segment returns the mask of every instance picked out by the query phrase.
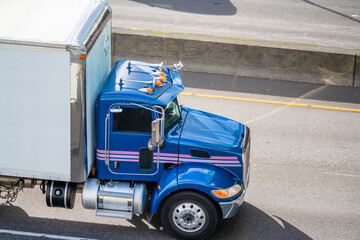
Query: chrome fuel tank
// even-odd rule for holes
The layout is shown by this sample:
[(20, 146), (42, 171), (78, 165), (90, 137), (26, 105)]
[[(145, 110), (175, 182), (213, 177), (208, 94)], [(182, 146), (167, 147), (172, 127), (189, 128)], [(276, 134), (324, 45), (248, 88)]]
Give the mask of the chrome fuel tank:
[(96, 210), (96, 215), (99, 216), (115, 217), (122, 218), (131, 219), (134, 214), (140, 215), (144, 213), (146, 202), (146, 185), (143, 183), (138, 183), (130, 184), (129, 182), (119, 181), (109, 181), (101, 183), (99, 179), (89, 178), (85, 184), (82, 193), (82, 204), (84, 208)]

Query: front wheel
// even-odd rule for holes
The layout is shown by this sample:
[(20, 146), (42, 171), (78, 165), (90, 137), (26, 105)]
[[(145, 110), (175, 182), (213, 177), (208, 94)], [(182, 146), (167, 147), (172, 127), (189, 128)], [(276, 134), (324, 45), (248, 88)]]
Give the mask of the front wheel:
[(214, 232), (218, 223), (218, 216), (217, 211), (213, 203), (209, 199), (198, 193), (188, 191), (186, 192), (180, 192), (167, 199), (162, 208), (161, 215), (161, 219), (164, 226), (168, 231), (176, 237), (184, 239), (206, 239)]

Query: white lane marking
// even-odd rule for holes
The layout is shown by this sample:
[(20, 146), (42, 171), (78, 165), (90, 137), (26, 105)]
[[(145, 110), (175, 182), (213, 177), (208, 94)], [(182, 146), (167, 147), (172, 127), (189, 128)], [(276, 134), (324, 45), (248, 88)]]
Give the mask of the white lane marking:
[(279, 107), (274, 110), (272, 110), (272, 111), (262, 115), (256, 118), (245, 122), (244, 124), (247, 125), (249, 124), (257, 121), (267, 117), (273, 115), (278, 112), (284, 110), (282, 109), (289, 107), (287, 106), (282, 106), (280, 107)]
[[(248, 121), (243, 124), (247, 124), (246, 125), (250, 123), (255, 122), (262, 119), (275, 114), (276, 113), (285, 109), (286, 108), (287, 108), (291, 105), (284, 105), (270, 112), (256, 118)], [(328, 85), (325, 85), (321, 86), (308, 92), (290, 102), (293, 103), (294, 103), (301, 99), (302, 99), (319, 91), (320, 91)]]
[(284, 230), (285, 228), (283, 221), (278, 217), (274, 215), (271, 216)]
[(360, 175), (350, 174), (339, 173), (329, 172), (324, 172), (324, 174), (331, 175), (341, 176), (354, 177), (358, 177), (359, 179)]
[(96, 239), (92, 239), (80, 237), (76, 237), (66, 236), (56, 235), (41, 233), (27, 232), (10, 230), (0, 229), (0, 233), (16, 235), (28, 236), (35, 237), (43, 237), (53, 239), (73, 240), (94, 240)]

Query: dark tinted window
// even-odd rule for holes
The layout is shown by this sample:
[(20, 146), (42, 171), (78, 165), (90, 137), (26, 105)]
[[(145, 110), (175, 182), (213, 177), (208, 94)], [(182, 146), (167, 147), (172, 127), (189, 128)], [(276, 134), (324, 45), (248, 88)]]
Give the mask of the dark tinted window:
[(151, 111), (141, 108), (124, 108), (123, 107), (122, 112), (117, 113), (113, 113), (113, 132), (124, 132), (141, 133), (145, 133), (150, 134), (151, 132), (151, 122), (152, 120)]
[(180, 109), (176, 97), (175, 99), (171, 101), (168, 105), (165, 110), (165, 130), (174, 123), (180, 118)]
[(139, 166), (141, 170), (145, 170), (149, 171), (152, 170), (153, 166), (153, 151), (152, 151), (147, 148), (141, 148), (139, 152)]

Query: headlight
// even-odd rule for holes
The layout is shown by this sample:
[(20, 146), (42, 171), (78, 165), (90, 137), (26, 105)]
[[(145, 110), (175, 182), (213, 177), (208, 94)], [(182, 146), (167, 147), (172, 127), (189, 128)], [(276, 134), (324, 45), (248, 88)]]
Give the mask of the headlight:
[(234, 196), (238, 194), (242, 189), (242, 187), (238, 184), (236, 184), (231, 187), (226, 189), (214, 190), (211, 191), (211, 192), (215, 197), (222, 198), (229, 198)]

